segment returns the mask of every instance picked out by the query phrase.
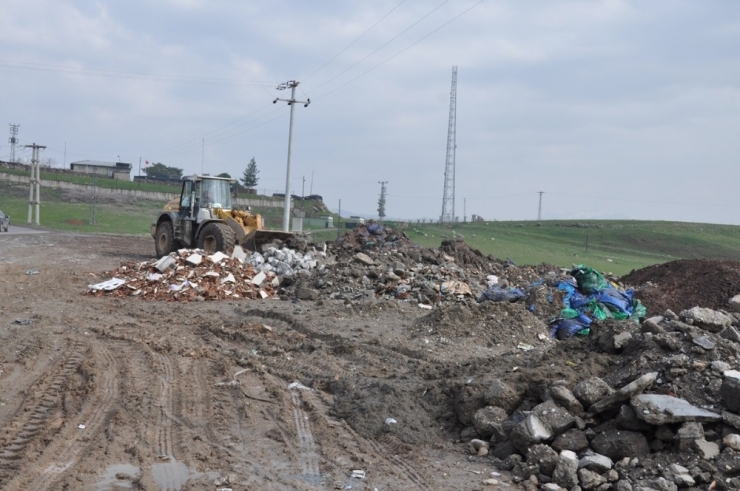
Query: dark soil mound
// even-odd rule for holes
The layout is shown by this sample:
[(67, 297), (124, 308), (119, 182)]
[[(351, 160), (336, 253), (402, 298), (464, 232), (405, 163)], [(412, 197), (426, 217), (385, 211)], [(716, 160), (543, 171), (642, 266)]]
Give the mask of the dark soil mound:
[(728, 260), (678, 260), (637, 270), (621, 278), (623, 284), (639, 287), (638, 297), (652, 314), (661, 314), (668, 308), (677, 313), (683, 310), (698, 306), (714, 309), (725, 309), (729, 299), (740, 292), (740, 262)]

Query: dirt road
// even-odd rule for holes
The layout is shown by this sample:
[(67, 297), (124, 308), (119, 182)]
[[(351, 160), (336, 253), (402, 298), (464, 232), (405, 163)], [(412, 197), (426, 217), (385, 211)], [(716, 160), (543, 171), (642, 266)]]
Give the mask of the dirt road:
[[(7, 490), (95, 490), (118, 489), (175, 490), (215, 489), (258, 490), (368, 489), (389, 490), (483, 489), (493, 470), (487, 459), (470, 456), (467, 446), (453, 438), (456, 421), (445, 380), (464, 378), (472, 359), (480, 372), (501, 349), (472, 338), (454, 346), (430, 343), (414, 327), (414, 321), (427, 312), (399, 301), (372, 303), (365, 310), (326, 300), (312, 301), (248, 300), (217, 302), (150, 302), (135, 298), (96, 298), (84, 295), (88, 284), (100, 281), (101, 275), (127, 261), (152, 260), (153, 246), (150, 237), (87, 236), (59, 233), (33, 235), (2, 235), (0, 242), (0, 488)], [(364, 470), (366, 479), (350, 478), (352, 470)]]

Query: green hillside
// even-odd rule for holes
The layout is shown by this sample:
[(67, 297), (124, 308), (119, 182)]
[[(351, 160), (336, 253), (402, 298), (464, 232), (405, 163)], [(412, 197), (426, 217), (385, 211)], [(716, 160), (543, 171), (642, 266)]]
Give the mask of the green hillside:
[[(519, 265), (545, 262), (563, 267), (581, 263), (619, 275), (650, 265), (681, 258), (708, 258), (740, 260), (740, 230), (739, 226), (653, 221), (554, 221), (526, 222), (481, 222), (450, 225), (433, 224), (391, 225), (403, 229), (413, 241), (427, 247), (438, 247), (443, 239), (461, 237), (472, 247), (501, 259), (509, 258)], [(132, 197), (98, 195), (92, 224), (91, 195), (51, 188), (42, 188), (41, 224), (45, 228), (91, 233), (148, 234), (150, 225), (165, 203)], [(0, 181), (0, 208), (11, 216), (11, 222), (19, 225), (26, 223), (28, 188), (24, 185), (13, 185)], [(279, 229), (282, 222), (282, 208), (253, 209), (265, 217), (267, 228)], [(313, 232), (316, 240), (334, 240), (338, 231), (324, 229)]]

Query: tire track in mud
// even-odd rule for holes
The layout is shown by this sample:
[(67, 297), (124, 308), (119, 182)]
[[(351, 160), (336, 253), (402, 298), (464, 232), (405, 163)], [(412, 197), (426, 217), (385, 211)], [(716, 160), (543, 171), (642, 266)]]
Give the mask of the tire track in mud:
[[(12, 442), (6, 446), (0, 456), (0, 485), (7, 490), (23, 490), (28, 489), (41, 490), (50, 489), (64, 471), (75, 465), (82, 451), (88, 446), (83, 443), (100, 431), (112, 414), (115, 401), (119, 394), (116, 377), (116, 361), (105, 347), (92, 355), (92, 364), (101, 366), (98, 372), (100, 381), (91, 392), (85, 395), (80, 410), (72, 414), (64, 414), (60, 405), (66, 383), (83, 362), (89, 351), (88, 345), (78, 342), (70, 349), (71, 353), (65, 357), (50, 382), (38, 387), (42, 395), (24, 414), (30, 415), (24, 421), (18, 420), (11, 423), (20, 428)], [(35, 456), (24, 455), (27, 446), (49, 426), (49, 416), (54, 413), (66, 420), (48, 445)], [(85, 424), (85, 430), (79, 430), (77, 424)], [(61, 455), (65, 462), (57, 462)]]
[(432, 489), (429, 483), (412, 467), (397, 456), (398, 450), (405, 450), (403, 444), (397, 445), (395, 441), (390, 445), (366, 439), (355, 432), (345, 420), (336, 420), (328, 416), (328, 409), (326, 403), (313, 393), (308, 393), (306, 397), (308, 402), (318, 409), (314, 412), (323, 415), (322, 422), (326, 429), (336, 434), (334, 440), (343, 442), (345, 451), (352, 453), (359, 462), (369, 456), (382, 462), (384, 466), (390, 467), (396, 476), (394, 486), (408, 486), (425, 491)]
[[(120, 397), (120, 392), (118, 380), (118, 363), (111, 351), (104, 346), (98, 344), (95, 355), (95, 364), (99, 365), (95, 373), (100, 382), (96, 384), (96, 389), (92, 397), (86, 396), (85, 401), (79, 413), (73, 417), (74, 421), (66, 425), (66, 439), (64, 434), (45, 450), (44, 454), (49, 454), (50, 460), (64, 457), (65, 462), (51, 462), (34, 481), (24, 486), (28, 489), (41, 490), (56, 489), (55, 483), (65, 471), (74, 467), (79, 461), (80, 455), (92, 445), (92, 441), (97, 435), (101, 434), (116, 412), (115, 404)], [(77, 424), (84, 424), (84, 429), (77, 428)]]
[(293, 411), (296, 427), (299, 452), (299, 464), (304, 479), (313, 484), (319, 484), (321, 477), (319, 467), (319, 460), (314, 437), (312, 432), (309, 418), (302, 408), (302, 402), (301, 397), (297, 390), (291, 390), (291, 399), (294, 406)]

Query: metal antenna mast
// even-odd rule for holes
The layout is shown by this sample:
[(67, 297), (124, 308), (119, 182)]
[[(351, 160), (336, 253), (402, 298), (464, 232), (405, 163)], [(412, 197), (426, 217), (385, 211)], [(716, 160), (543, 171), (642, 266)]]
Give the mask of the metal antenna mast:
[(19, 125), (15, 124), (10, 124), (10, 134), (9, 143), (11, 144), (10, 151), (9, 162), (15, 162), (15, 148), (18, 141), (17, 137)]
[(442, 207), (442, 213), (440, 219), (442, 223), (455, 221), (455, 167), (456, 145), (456, 126), (457, 66), (452, 66), (452, 75), (448, 131), (446, 157), (444, 187)]
[(542, 218), (542, 196), (544, 192), (540, 191), (539, 194), (539, 201), (538, 212), (538, 216), (537, 220), (540, 221)]

